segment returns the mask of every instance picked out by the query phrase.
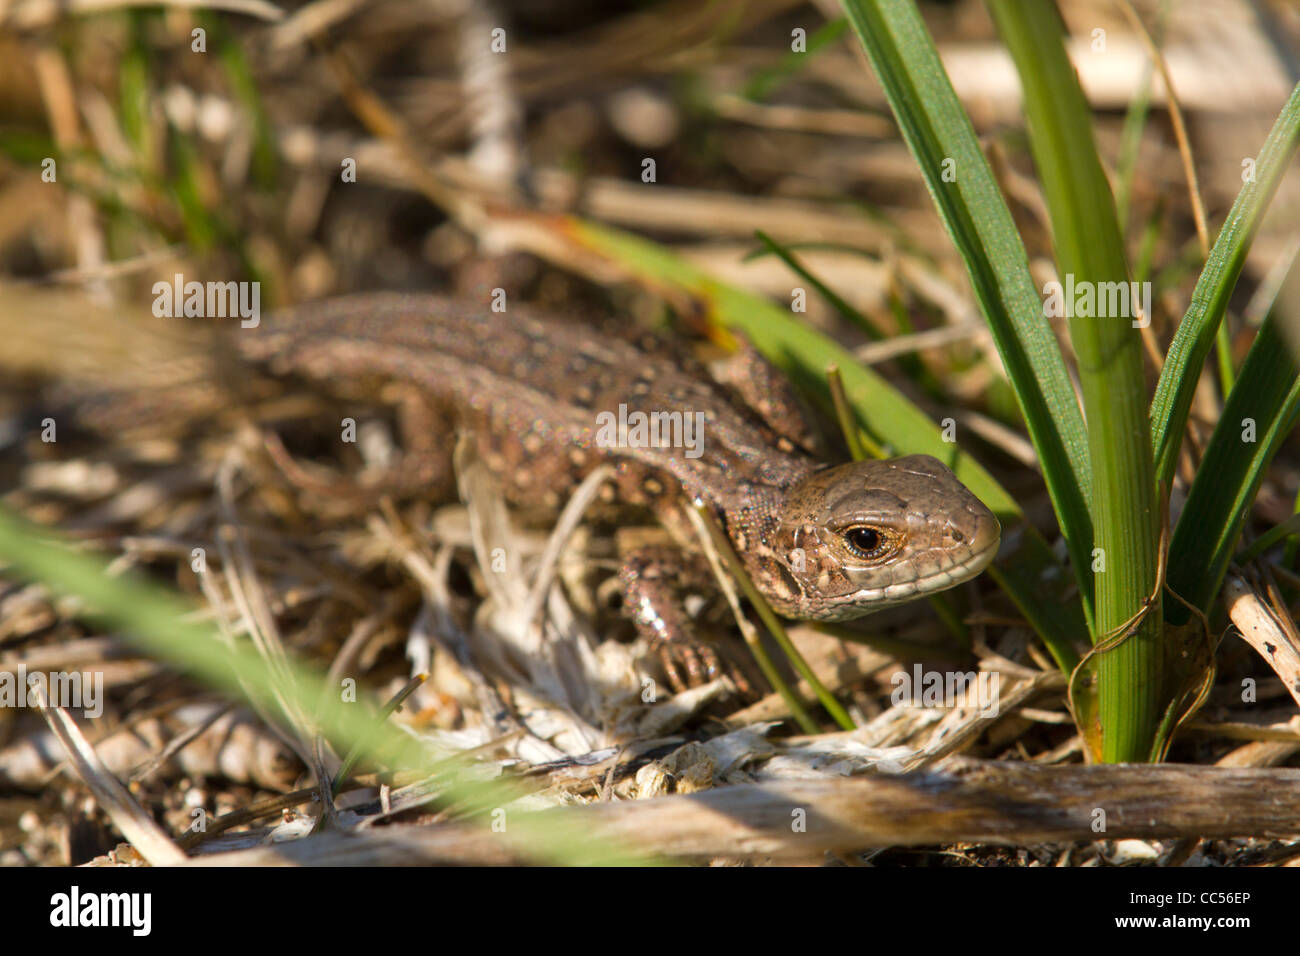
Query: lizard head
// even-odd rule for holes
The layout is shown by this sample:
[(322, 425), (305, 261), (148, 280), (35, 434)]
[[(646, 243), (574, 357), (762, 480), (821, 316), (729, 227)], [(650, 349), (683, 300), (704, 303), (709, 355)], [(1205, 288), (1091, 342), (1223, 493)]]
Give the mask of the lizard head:
[(809, 620), (845, 620), (947, 588), (974, 577), (990, 563), (998, 549), (1001, 528), (995, 515), (938, 460), (924, 454), (887, 460), (854, 462), (814, 472), (788, 490), (779, 514), (775, 543), (786, 591), (795, 590), (792, 601), (777, 597), (778, 610)]

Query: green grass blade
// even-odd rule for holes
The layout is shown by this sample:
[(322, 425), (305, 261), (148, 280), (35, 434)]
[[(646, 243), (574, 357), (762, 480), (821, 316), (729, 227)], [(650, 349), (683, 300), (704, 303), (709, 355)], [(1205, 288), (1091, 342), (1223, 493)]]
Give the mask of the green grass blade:
[(768, 252), (777, 256), (789, 268), (813, 287), (824, 300), (842, 316), (853, 323), (872, 341), (879, 341), (883, 335), (864, 315), (807, 268), (793, 253), (789, 248), (777, 242), (761, 230), (756, 230), (755, 236)]
[[(1204, 611), (1217, 594), (1268, 463), (1295, 423), (1300, 397), (1300, 372), (1290, 346), (1279, 331), (1276, 310), (1265, 320), (1247, 356), (1197, 472), (1171, 541), (1168, 574), (1168, 585), (1185, 600)], [(1169, 600), (1164, 613), (1173, 624), (1184, 623), (1190, 615), (1180, 603)], [(1292, 284), (1300, 288), (1299, 273), (1293, 272)], [(1252, 437), (1246, 420), (1254, 423)]]
[(1254, 180), (1245, 183), (1232, 207), (1195, 286), (1189, 306), (1171, 344), (1149, 411), (1158, 482), (1172, 480), (1197, 380), (1218, 329), (1260, 221), (1272, 195), (1290, 163), (1300, 139), (1300, 85), (1296, 86), (1279, 115), (1255, 161)]
[(817, 54), (830, 46), (844, 34), (848, 24), (842, 19), (831, 20), (807, 37), (805, 50), (787, 52), (775, 66), (757, 71), (744, 88), (741, 95), (748, 100), (763, 101), (789, 80), (807, 68)]
[(963, 262), (1012, 384), (1031, 439), (1038, 454), (1047, 488), (1070, 552), (1086, 615), (1091, 615), (1093, 585), (1092, 565), (1091, 474), (1083, 420), (1056, 339), (1043, 313), (1042, 300), (1030, 274), (1025, 249), (969, 121), (956, 96), (914, 4), (881, 0), (845, 0), (843, 6), (884, 88), (904, 138), (917, 161), (935, 205)]
[[(1158, 604), (1159, 513), (1150, 441), (1141, 342), (1133, 321), (1137, 308), (1129, 289), (1129, 273), (1111, 191), (1093, 140), (1090, 110), (1063, 44), (1063, 26), (1054, 5), (1037, 0), (990, 0), (989, 9), (1020, 74), (1031, 146), (1051, 218), (1054, 245), (1075, 352), (1087, 422), (1093, 486), (1092, 511), (1096, 541), (1105, 569), (1096, 575), (1096, 632), (1098, 640), (1122, 630), (1153, 593)], [(1109, 762), (1143, 760), (1150, 752), (1165, 703), (1158, 699), (1163, 663), (1160, 614), (1152, 612), (1131, 628), (1129, 639), (1100, 657), (1100, 758)], [(1095, 310), (1069, 292), (1071, 276), (1077, 290), (1094, 290)], [(1126, 293), (1112, 298), (1102, 295), (1108, 288)]]

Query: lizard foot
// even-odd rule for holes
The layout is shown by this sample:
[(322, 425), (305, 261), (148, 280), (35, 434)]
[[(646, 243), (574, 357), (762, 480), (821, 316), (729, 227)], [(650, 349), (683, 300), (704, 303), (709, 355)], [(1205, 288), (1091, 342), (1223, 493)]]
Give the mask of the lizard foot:
[(742, 668), (732, 661), (723, 661), (711, 646), (701, 641), (688, 638), (684, 640), (661, 638), (655, 642), (658, 656), (668, 678), (669, 685), (676, 694), (724, 676), (728, 677), (742, 697), (756, 696), (753, 686)]
[(747, 676), (735, 662), (723, 660), (715, 649), (696, 635), (693, 621), (683, 607), (677, 588), (685, 581), (709, 585), (712, 580), (696, 568), (684, 568), (681, 553), (671, 548), (654, 546), (635, 549), (623, 555), (623, 565), (619, 577), (624, 614), (632, 620), (638, 635), (648, 640), (664, 669), (670, 687), (675, 693), (698, 686), (725, 675), (731, 679), (742, 695), (753, 695), (753, 687)]
[[(702, 643), (663, 637), (655, 642), (657, 654), (667, 676), (669, 685), (676, 694), (717, 678), (723, 671), (716, 652), (710, 647)], [(683, 679), (683, 669), (686, 675)]]

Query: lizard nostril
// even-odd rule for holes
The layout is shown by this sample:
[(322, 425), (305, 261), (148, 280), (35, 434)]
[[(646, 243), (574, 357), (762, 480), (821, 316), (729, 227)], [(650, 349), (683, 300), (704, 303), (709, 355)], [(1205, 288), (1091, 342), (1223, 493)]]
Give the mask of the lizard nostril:
[(965, 541), (965, 535), (959, 530), (954, 529), (951, 533), (952, 540), (959, 543)]

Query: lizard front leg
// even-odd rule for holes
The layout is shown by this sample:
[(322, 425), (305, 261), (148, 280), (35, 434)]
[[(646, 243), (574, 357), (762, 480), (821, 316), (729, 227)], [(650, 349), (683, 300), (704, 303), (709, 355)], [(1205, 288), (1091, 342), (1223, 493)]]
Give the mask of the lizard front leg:
[(667, 545), (648, 545), (625, 551), (621, 556), (622, 564), (618, 579), (622, 598), (623, 613), (632, 621), (638, 635), (646, 639), (657, 652), (673, 691), (678, 692), (727, 674), (745, 696), (753, 694), (752, 685), (739, 666), (723, 664), (714, 648), (700, 639), (682, 601), (682, 592), (688, 589), (708, 589), (717, 585), (706, 562), (701, 555), (689, 554)]

